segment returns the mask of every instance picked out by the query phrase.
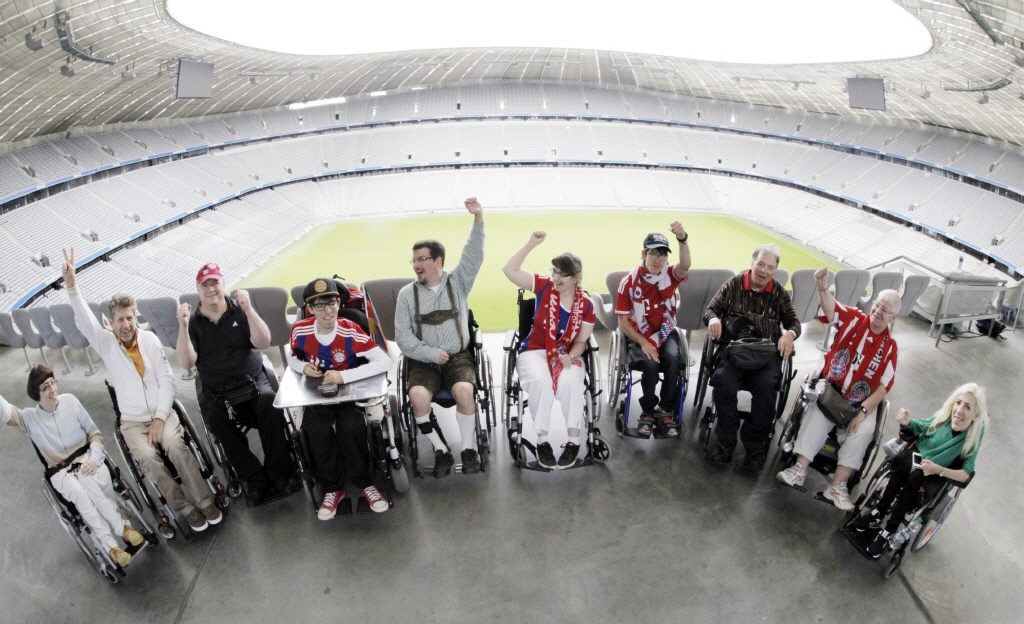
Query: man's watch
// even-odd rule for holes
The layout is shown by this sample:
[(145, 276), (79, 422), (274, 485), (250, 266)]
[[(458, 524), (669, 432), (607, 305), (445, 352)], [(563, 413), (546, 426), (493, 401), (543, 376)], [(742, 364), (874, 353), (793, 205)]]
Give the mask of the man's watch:
[(860, 411), (865, 415), (869, 414), (868, 413), (868, 410), (864, 405), (860, 406)]

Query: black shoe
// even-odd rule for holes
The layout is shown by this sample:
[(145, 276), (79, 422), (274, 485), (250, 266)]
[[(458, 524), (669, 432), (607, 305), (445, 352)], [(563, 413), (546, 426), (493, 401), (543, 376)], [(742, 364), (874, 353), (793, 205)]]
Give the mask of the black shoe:
[(733, 448), (727, 448), (721, 444), (717, 444), (710, 452), (705, 455), (706, 460), (712, 463), (727, 464), (731, 462)]
[(473, 449), (465, 449), (461, 452), (462, 468), (462, 474), (475, 474), (481, 472), (481, 465), (478, 453)]
[(570, 442), (563, 445), (563, 451), (558, 459), (557, 464), (558, 468), (563, 469), (569, 468), (575, 465), (580, 446)]
[(443, 451), (437, 450), (435, 453), (435, 461), (433, 469), (433, 476), (436, 478), (441, 478), (449, 476), (451, 474), (454, 463), (454, 457), (450, 451)]
[(270, 482), (263, 480), (258, 481), (249, 481), (246, 490), (246, 504), (250, 507), (258, 507), (268, 502), (279, 494), (276, 489)]
[(873, 510), (868, 514), (863, 515), (854, 520), (851, 526), (856, 532), (879, 531), (882, 527), (882, 519), (878, 511), (879, 510)]
[(536, 453), (539, 465), (545, 468), (553, 470), (557, 468), (557, 464), (551, 444), (547, 442), (536, 445)]
[(758, 449), (753, 451), (747, 451), (742, 459), (739, 463), (739, 467), (746, 469), (760, 472), (764, 465), (767, 456), (763, 450)]
[(867, 548), (867, 554), (875, 559), (879, 558), (887, 546), (889, 541), (889, 533), (882, 529)]
[(286, 497), (302, 489), (301, 479), (296, 474), (288, 478), (274, 479), (274, 488), (279, 496)]

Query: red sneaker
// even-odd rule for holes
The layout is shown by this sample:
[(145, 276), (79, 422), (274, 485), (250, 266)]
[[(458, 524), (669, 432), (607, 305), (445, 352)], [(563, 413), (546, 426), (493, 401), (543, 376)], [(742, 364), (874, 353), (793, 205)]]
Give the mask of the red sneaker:
[(384, 498), (375, 486), (372, 485), (362, 489), (362, 493), (368, 502), (372, 511), (379, 513), (386, 511), (389, 507), (388, 501)]
[(344, 490), (338, 490), (326, 494), (324, 498), (321, 506), (317, 513), (320, 520), (329, 520), (335, 517), (339, 503), (343, 499), (345, 494)]

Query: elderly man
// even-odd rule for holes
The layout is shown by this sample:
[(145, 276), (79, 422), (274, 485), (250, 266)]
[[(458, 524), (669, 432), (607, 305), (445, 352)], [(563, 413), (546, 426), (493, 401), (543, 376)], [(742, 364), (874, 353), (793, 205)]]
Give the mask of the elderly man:
[[(328, 278), (318, 278), (307, 285), (302, 294), (307, 316), (296, 321), (292, 328), (290, 368), (308, 378), (316, 379), (322, 384), (345, 384), (388, 372), (392, 363), (386, 353), (356, 323), (338, 316), (339, 307), (349, 300), (349, 290), (344, 284)], [(374, 512), (382, 512), (388, 510), (388, 503), (374, 485), (369, 472), (369, 455), (366, 424), (352, 401), (304, 407), (302, 427), (311, 453), (316, 477), (325, 494), (317, 516), (321, 520), (329, 520), (335, 517), (338, 505), (343, 498), (347, 472), (351, 474), (353, 485), (360, 490)]]
[[(112, 331), (105, 330), (92, 313), (78, 290), (73, 248), (64, 251), (63, 275), (69, 300), (81, 331), (103, 360), (108, 370), (108, 380), (115, 390), (121, 419), (120, 430), (131, 455), (139, 464), (147, 479), (155, 483), (173, 511), (184, 516), (192, 530), (201, 531), (222, 520), (222, 514), (214, 502), (214, 495), (200, 471), (199, 465), (185, 442), (178, 417), (172, 409), (175, 392), (174, 376), (159, 339), (150, 332), (138, 330), (134, 297), (124, 294), (114, 295), (109, 303), (109, 315)], [(188, 498), (165, 464), (161, 449), (174, 466), (188, 492)], [(160, 527), (166, 535), (170, 527)]]
[[(678, 428), (674, 415), (679, 399), (679, 374), (684, 356), (677, 333), (674, 332), (678, 285), (686, 280), (691, 263), (687, 234), (679, 222), (675, 221), (669, 227), (679, 245), (679, 263), (669, 265), (668, 255), (671, 251), (667, 237), (660, 233), (649, 233), (645, 239), (639, 266), (624, 276), (619, 285), (615, 310), (619, 327), (628, 339), (628, 356), (631, 362), (640, 364), (642, 396), (639, 401), (642, 413), (638, 421), (637, 434), (649, 438), (655, 425), (665, 437), (678, 437)], [(664, 373), (659, 400), (656, 390), (660, 371)]]
[(718, 443), (706, 458), (711, 462), (730, 463), (740, 426), (736, 397), (741, 385), (752, 393), (750, 418), (743, 424), (740, 436), (746, 451), (741, 466), (759, 471), (765, 460), (765, 444), (769, 436), (775, 410), (775, 396), (780, 386), (782, 359), (792, 356), (794, 340), (800, 335), (801, 326), (787, 291), (773, 277), (780, 261), (779, 248), (771, 243), (755, 248), (750, 269), (728, 280), (711, 301), (704, 316), (710, 336), (715, 340), (740, 338), (741, 334), (770, 340), (777, 344), (778, 356), (757, 370), (744, 370), (737, 367), (725, 357), (720, 358), (712, 375), (713, 395), (718, 417), (716, 432)]
[[(218, 265), (210, 263), (199, 268), (196, 280), (200, 300), (199, 307), (193, 311), (188, 303), (178, 306), (179, 334), (176, 350), (179, 364), (186, 369), (196, 366), (201, 390), (200, 409), (211, 431), (220, 441), (230, 462), (241, 479), (247, 482), (247, 502), (254, 507), (292, 493), (299, 488), (289, 450), (281, 410), (273, 408), (275, 394), (264, 371), (261, 350), (270, 346), (270, 330), (252, 306), (247, 290), (237, 290), (234, 300), (225, 295), (222, 271)], [(247, 438), (230, 420), (225, 400), (229, 401), (239, 414), (252, 417), (263, 447), (265, 463), (261, 464), (249, 448)]]
[(456, 415), (462, 438), (462, 473), (467, 474), (480, 472), (481, 466), (476, 446), (475, 425), (475, 368), (469, 348), (470, 337), (468, 296), (484, 259), (484, 232), (483, 209), (475, 197), (464, 201), (466, 209), (474, 216), (474, 224), (458, 265), (450, 272), (444, 271), (445, 247), (436, 240), (425, 240), (414, 243), (412, 264), (416, 275), (416, 281), (402, 288), (397, 297), (395, 327), (397, 344), (409, 361), (408, 392), (416, 424), (431, 443), (435, 453), (433, 475), (437, 478), (448, 476), (454, 465), (454, 458), (449, 447), (441, 440), (431, 406), (435, 394), (443, 387), (449, 389), (456, 403)]

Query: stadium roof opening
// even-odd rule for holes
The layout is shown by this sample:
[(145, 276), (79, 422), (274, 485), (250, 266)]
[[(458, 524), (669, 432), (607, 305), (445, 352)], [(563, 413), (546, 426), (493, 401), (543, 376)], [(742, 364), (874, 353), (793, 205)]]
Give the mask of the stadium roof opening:
[(308, 55), (347, 55), (398, 51), (463, 48), (561, 48), (645, 53), (697, 60), (763, 64), (792, 64), (866, 61), (913, 57), (930, 50), (932, 38), (923, 24), (891, 0), (699, 0), (629, 2), (603, 11), (599, 5), (529, 0), (501, 5), (483, 5), (478, 1), (456, 0), (434, 3), (393, 0), (385, 4), (346, 2), (335, 0), (291, 0), (284, 2), (241, 0), (167, 0), (170, 16), (192, 29), (239, 44), (277, 52)]

